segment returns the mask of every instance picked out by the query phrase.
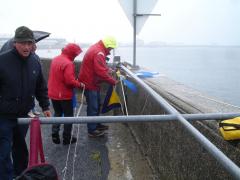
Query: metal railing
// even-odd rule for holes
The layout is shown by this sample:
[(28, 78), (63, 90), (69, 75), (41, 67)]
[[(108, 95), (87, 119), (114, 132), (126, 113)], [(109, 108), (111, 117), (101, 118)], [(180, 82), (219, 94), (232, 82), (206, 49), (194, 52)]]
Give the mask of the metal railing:
[[(174, 121), (178, 120), (176, 115), (131, 115), (127, 116), (90, 116), (68, 117), (40, 117), (39, 119), (42, 125), (43, 124), (75, 124), (96, 123), (118, 123), (123, 122), (121, 123), (128, 122), (126, 123), (135, 122), (159, 122), (170, 121)], [(209, 113), (205, 114), (182, 114), (182, 116), (186, 119), (190, 121), (218, 120), (222, 120), (237, 117), (235, 116), (240, 116), (240, 113), (223, 113), (219, 114), (215, 113)], [(33, 118), (18, 118), (18, 122), (21, 124), (29, 124), (32, 119)]]
[[(237, 179), (240, 179), (240, 168), (222, 152), (213, 144), (202, 134), (192, 125), (175, 109), (163, 98), (158, 94), (150, 87), (128, 69), (125, 66), (121, 65), (121, 68), (137, 82), (143, 88), (158, 102), (165, 111), (172, 115), (175, 115), (177, 119), (186, 129), (209, 153), (229, 172)], [(219, 116), (221, 116), (220, 113)]]

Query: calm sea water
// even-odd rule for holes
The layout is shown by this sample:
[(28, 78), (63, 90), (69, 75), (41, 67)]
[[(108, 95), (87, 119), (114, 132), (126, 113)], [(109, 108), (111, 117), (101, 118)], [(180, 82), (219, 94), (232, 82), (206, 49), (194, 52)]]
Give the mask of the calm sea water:
[[(222, 100), (233, 105), (240, 106), (240, 47), (159, 47), (155, 48), (143, 47), (137, 47), (137, 64), (165, 75), (177, 81), (187, 85), (202, 92), (204, 92), (212, 96), (217, 97)], [(132, 48), (126, 47), (121, 47), (116, 50), (115, 54), (120, 55), (122, 61), (132, 62)], [(59, 54), (61, 50), (38, 50), (38, 54), (42, 57), (53, 57)], [(83, 54), (76, 59), (82, 59)]]

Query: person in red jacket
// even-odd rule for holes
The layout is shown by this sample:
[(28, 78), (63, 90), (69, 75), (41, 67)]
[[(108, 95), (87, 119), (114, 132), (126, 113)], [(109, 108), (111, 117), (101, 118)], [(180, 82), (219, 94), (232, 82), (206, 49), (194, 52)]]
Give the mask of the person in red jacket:
[[(75, 70), (73, 60), (74, 62), (75, 57), (79, 55), (82, 51), (78, 45), (73, 43), (68, 43), (63, 49), (61, 55), (57, 56), (52, 60), (49, 73), (48, 86), (48, 95), (52, 102), (55, 114), (54, 117), (62, 117), (63, 113), (67, 117), (73, 117), (73, 107), (72, 103), (73, 89), (76, 88), (80, 88), (83, 86), (75, 77)], [(63, 139), (63, 145), (70, 144), (77, 142), (74, 136), (71, 141), (71, 136), (72, 124), (64, 124)], [(55, 123), (52, 127), (52, 141), (56, 144), (60, 144), (60, 139), (59, 135), (60, 125)]]
[[(108, 83), (114, 85), (118, 82), (109, 74), (110, 70), (106, 63), (106, 58), (110, 53), (112, 49), (116, 48), (117, 44), (115, 38), (111, 37), (106, 37), (90, 47), (84, 56), (80, 69), (79, 75), (78, 77), (80, 82), (82, 82), (85, 86), (85, 94), (87, 105), (87, 116), (98, 116), (100, 112), (100, 85), (103, 81)], [(87, 125), (89, 137), (99, 137), (104, 135), (104, 130), (108, 130), (108, 126), (98, 123), (88, 123)]]

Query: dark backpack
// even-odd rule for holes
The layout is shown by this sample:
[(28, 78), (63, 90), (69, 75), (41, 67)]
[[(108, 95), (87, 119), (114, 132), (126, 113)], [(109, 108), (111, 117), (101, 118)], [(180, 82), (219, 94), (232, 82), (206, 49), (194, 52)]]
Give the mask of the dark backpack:
[[(43, 149), (41, 133), (40, 123), (38, 118), (36, 118), (31, 121), (30, 136), (30, 151), (28, 168), (19, 176), (15, 179), (18, 180), (58, 180), (58, 176), (55, 167), (50, 164), (46, 163), (45, 160)], [(39, 157), (40, 155), (40, 159), (39, 161)]]

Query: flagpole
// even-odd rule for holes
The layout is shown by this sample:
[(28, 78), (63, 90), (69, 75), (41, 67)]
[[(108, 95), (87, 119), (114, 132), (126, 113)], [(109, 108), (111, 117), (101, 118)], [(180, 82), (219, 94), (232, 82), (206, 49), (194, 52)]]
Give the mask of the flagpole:
[(133, 67), (136, 67), (136, 28), (137, 18), (136, 20), (137, 16), (137, 0), (133, 0)]
[(138, 4), (137, 0), (133, 0), (133, 67), (137, 68), (135, 67), (137, 67), (136, 60), (136, 46), (137, 42), (136, 38), (137, 32), (137, 17), (146, 16), (161, 16), (161, 14), (149, 14), (151, 13), (147, 14), (149, 13), (142, 14), (144, 13), (138, 14), (137, 11), (138, 6), (137, 2)]

